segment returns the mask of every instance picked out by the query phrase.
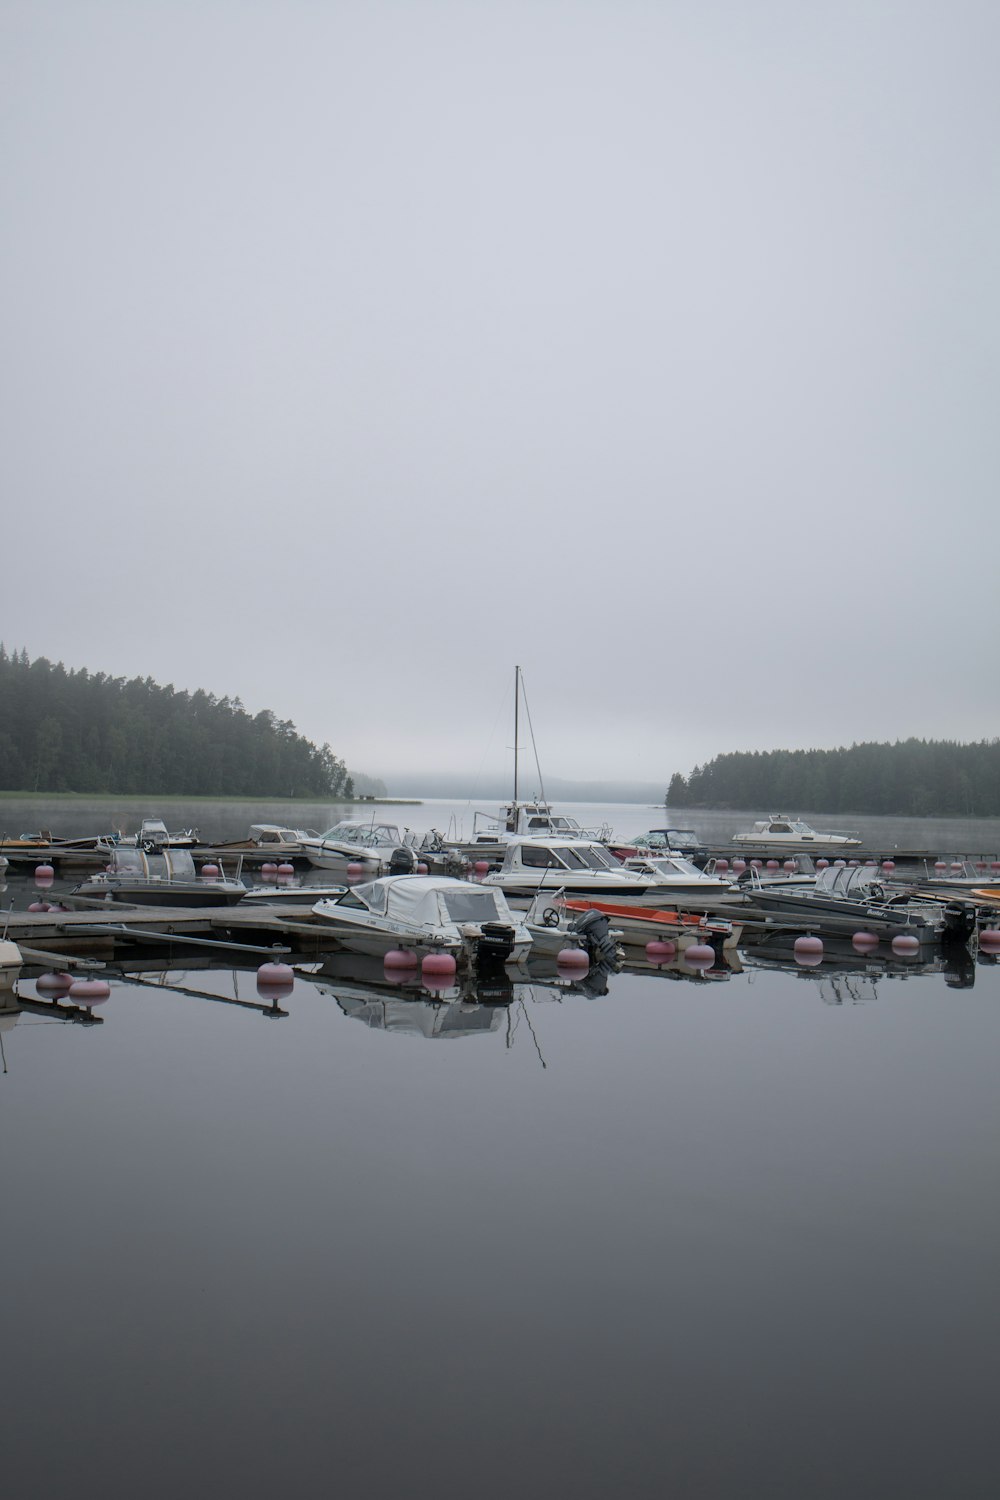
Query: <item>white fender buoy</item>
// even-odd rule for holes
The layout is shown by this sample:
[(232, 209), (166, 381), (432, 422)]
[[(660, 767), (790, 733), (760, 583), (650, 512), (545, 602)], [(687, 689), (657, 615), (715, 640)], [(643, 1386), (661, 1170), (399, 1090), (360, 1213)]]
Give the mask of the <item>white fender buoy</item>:
[(816, 935), (803, 935), (796, 938), (793, 947), (795, 961), (802, 965), (813, 966), (817, 965), (822, 961), (823, 953), (823, 941)]
[(692, 944), (683, 951), (682, 956), (683, 962), (691, 967), (703, 969), (711, 966), (715, 961), (715, 953), (711, 946), (706, 944)]
[(441, 952), (434, 952), (426, 955), (422, 960), (421, 971), (424, 978), (429, 976), (449, 978), (455, 975), (457, 966), (455, 957), (451, 953)]
[(107, 981), (96, 979), (78, 979), (71, 982), (68, 992), (69, 998), (79, 1004), (89, 1008), (93, 1005), (107, 1000), (111, 993), (111, 988)]
[(561, 949), (557, 955), (557, 966), (562, 969), (572, 969), (581, 970), (589, 967), (590, 960), (587, 951), (581, 947)]
[(286, 963), (275, 961), (268, 961), (258, 967), (256, 978), (257, 993), (265, 998), (276, 999), (290, 994), (294, 987), (295, 974), (293, 968)]
[(384, 968), (394, 970), (411, 970), (418, 967), (418, 957), (414, 951), (396, 948), (388, 950), (384, 956)]
[(40, 975), (35, 981), (35, 986), (37, 991), (43, 994), (50, 994), (56, 996), (64, 995), (68, 993), (73, 983), (73, 979), (70, 974), (63, 972), (50, 972)]
[(647, 957), (656, 962), (671, 959), (676, 955), (677, 949), (675, 942), (668, 940), (658, 940), (654, 939), (647, 942), (645, 946), (645, 950)]
[(915, 955), (919, 950), (919, 941), (916, 936), (910, 933), (900, 933), (893, 937), (891, 946), (894, 952), (903, 955)]

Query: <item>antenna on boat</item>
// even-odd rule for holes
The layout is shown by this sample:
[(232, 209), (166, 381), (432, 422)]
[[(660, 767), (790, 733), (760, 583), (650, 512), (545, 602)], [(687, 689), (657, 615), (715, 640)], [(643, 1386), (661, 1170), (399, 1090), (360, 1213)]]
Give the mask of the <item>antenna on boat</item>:
[(515, 808), (518, 801), (518, 746), (519, 704), (521, 688), (521, 671), (520, 666), (516, 664), (515, 669), (514, 729), (514, 764), (513, 797)]

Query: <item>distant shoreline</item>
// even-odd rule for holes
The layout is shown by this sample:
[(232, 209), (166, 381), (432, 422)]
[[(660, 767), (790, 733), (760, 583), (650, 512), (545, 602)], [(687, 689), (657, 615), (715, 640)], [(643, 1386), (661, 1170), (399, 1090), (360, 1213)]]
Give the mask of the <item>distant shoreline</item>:
[(293, 806), (322, 804), (370, 806), (379, 804), (394, 805), (422, 805), (422, 798), (318, 796), (313, 794), (300, 797), (253, 795), (230, 796), (210, 794), (180, 794), (136, 793), (124, 794), (81, 792), (20, 791), (0, 790), (0, 801), (30, 801), (34, 800), (76, 802), (105, 802), (117, 804), (188, 804), (192, 803), (245, 805), (256, 806), (262, 803)]

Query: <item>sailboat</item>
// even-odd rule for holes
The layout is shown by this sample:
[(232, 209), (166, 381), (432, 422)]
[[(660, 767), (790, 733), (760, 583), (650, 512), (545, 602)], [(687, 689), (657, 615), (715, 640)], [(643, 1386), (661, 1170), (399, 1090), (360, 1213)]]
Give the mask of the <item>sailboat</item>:
[[(574, 817), (555, 813), (546, 799), (521, 668), (518, 664), (515, 668), (514, 710), (514, 767), (512, 800), (501, 806), (498, 814), (474, 813), (472, 841), (458, 845), (464, 854), (493, 861), (502, 858), (509, 843), (513, 840), (528, 837), (595, 840), (603, 842), (612, 836), (613, 830), (607, 826), (597, 829), (584, 829)], [(530, 801), (521, 801), (519, 793), (519, 751), (520, 711), (522, 701), (530, 735), (540, 794)]]

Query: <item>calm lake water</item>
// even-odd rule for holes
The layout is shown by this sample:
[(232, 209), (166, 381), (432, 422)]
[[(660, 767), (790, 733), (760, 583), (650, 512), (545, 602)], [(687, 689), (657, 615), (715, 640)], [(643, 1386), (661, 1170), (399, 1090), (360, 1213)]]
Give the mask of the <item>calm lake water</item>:
[[(988, 1497), (998, 1493), (994, 1398), (999, 1372), (1000, 967), (986, 960), (925, 972), (880, 958), (813, 970), (759, 966), (748, 952), (732, 971), (682, 977), (676, 971), (623, 973), (584, 989), (541, 983), (519, 986), (509, 1007), (399, 1000), (342, 959), (297, 981), (278, 1018), (258, 1010), (254, 969), (173, 968), (115, 980), (96, 1025), (66, 1024), (28, 1009), (0, 1018), (5, 1278), (0, 1348), (7, 1407), (0, 1461), (9, 1496), (406, 1496)], [(995, 826), (906, 824), (895, 843), (972, 850), (1000, 845)], [(660, 809), (583, 809), (624, 836), (663, 822)], [(273, 814), (257, 807), (221, 828), (200, 803), (194, 822), (228, 837)], [(417, 829), (446, 825), (446, 803), (397, 810)], [(59, 804), (46, 817), (17, 817), (15, 827), (73, 831)], [(705, 817), (744, 827), (751, 813), (678, 819), (713, 835)]]

